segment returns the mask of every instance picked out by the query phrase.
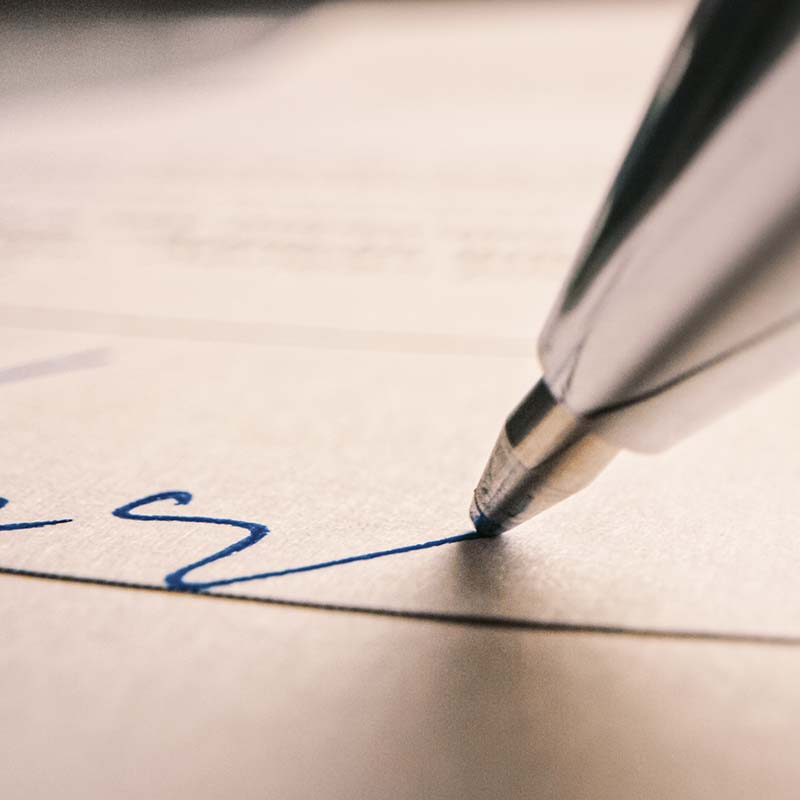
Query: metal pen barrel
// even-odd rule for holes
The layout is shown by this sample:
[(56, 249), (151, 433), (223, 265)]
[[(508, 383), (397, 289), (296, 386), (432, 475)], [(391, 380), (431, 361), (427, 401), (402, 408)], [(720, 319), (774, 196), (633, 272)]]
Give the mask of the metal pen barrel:
[(699, 5), (666, 70), (633, 143), (539, 340), (544, 379), (509, 417), (477, 489), (471, 515), (480, 531), (496, 533), (514, 526), (585, 485), (609, 462), (617, 449), (656, 451), (666, 448), (800, 364), (800, 6), (789, 2), (742, 3), (706, 0)]

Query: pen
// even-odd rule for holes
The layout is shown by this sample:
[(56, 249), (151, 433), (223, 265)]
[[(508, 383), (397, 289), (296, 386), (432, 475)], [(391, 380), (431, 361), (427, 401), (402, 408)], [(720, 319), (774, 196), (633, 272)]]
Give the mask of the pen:
[(590, 484), (621, 449), (658, 453), (789, 372), (800, 360), (800, 4), (795, 0), (701, 0), (663, 73), (645, 116), (538, 340), (543, 376), (506, 420), (474, 494), (470, 515), (477, 531), (490, 536), (506, 531)]

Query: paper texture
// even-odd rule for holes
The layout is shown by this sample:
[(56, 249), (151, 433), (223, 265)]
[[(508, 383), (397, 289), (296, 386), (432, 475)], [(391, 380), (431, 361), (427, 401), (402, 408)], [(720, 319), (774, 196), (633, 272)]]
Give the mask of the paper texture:
[[(9, 646), (1, 661), (5, 792), (10, 797), (82, 796), (401, 797), (623, 797), (788, 796), (798, 773), (785, 745), (798, 704), (793, 647), (747, 641), (798, 637), (797, 442), (788, 432), (800, 395), (800, 380), (789, 381), (665, 455), (623, 455), (583, 493), (501, 539), (440, 542), (469, 532), (469, 497), (504, 416), (538, 376), (534, 340), (685, 15), (684, 4), (421, 4), (324, 6), (227, 56), (137, 81), (8, 99), (10, 124), (0, 129), (3, 451), (0, 568), (112, 584), (94, 587), (1, 574)], [(138, 591), (120, 584), (280, 601), (299, 607)], [(29, 772), (46, 729), (54, 744), (45, 777)]]

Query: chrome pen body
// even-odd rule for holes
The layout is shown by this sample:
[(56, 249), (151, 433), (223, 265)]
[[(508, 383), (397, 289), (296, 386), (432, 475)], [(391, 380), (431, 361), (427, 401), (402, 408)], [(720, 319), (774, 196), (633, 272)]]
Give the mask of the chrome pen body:
[(478, 531), (489, 534), (505, 531), (586, 486), (622, 448), (648, 453), (663, 450), (800, 365), (800, 4), (793, 2), (740, 3), (736, 0), (704, 0), (698, 6), (663, 75), (640, 128), (538, 341), (544, 376), (507, 419), (477, 487), (470, 513)]

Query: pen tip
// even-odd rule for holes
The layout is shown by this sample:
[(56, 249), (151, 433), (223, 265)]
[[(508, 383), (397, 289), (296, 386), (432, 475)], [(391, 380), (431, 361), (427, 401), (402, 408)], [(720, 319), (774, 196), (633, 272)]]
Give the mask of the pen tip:
[(503, 532), (504, 528), (499, 524), (485, 516), (481, 511), (475, 498), (473, 498), (469, 513), (476, 532), (482, 536), (493, 537), (498, 535)]

